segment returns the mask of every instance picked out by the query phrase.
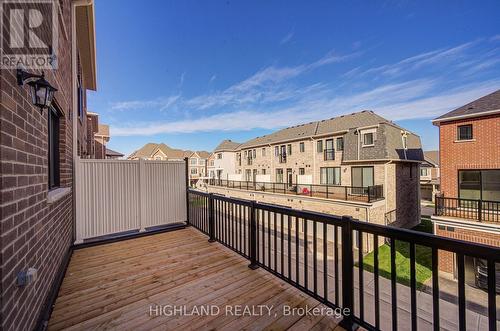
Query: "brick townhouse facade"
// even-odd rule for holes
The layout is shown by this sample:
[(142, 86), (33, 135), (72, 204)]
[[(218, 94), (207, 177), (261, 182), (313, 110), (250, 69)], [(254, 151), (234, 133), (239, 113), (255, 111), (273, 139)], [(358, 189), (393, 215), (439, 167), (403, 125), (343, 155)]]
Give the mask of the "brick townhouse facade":
[[(285, 183), (289, 186), (300, 184), (322, 185), (331, 187), (332, 192), (337, 187), (350, 187), (349, 190), (377, 186), (383, 187), (383, 200), (368, 205), (352, 204), (347, 206), (345, 202), (324, 201), (326, 207), (314, 210), (347, 215), (358, 214), (359, 210), (368, 208), (362, 219), (376, 223), (410, 227), (420, 222), (419, 163), (424, 160), (419, 137), (370, 111), (364, 111), (325, 120), (318, 121), (283, 129), (265, 136), (255, 138), (240, 145), (236, 151), (236, 176), (245, 181)], [(295, 207), (305, 209), (304, 196)], [(291, 206), (289, 199), (282, 202)]]
[[(439, 128), (441, 187), (442, 198), (438, 198), (437, 214), (432, 217), (436, 234), (453, 238), (496, 246), (500, 246), (499, 205), (500, 207), (500, 90), (492, 93), (443, 115), (433, 121)], [(439, 261), (441, 270), (450, 273), (455, 273), (455, 258), (452, 253), (442, 252)], [(478, 270), (475, 261), (469, 261), (469, 267)]]
[[(0, 69), (0, 103), (1, 107), (0, 138), (1, 167), (0, 274), (0, 330), (30, 330), (42, 325), (52, 287), (57, 283), (68, 257), (73, 240), (73, 166), (74, 152), (84, 153), (87, 132), (83, 122), (77, 123), (75, 119), (84, 108), (86, 90), (96, 88), (94, 25), (94, 7), (92, 1), (77, 4), (68, 0), (52, 2), (57, 13), (58, 25), (58, 44), (57, 69), (44, 71), (46, 80), (57, 89), (51, 107), (42, 111), (33, 105), (27, 84), (20, 86), (16, 83), (16, 69)], [(36, 281), (25, 286), (17, 286), (17, 273), (24, 272), (29, 268), (35, 268), (37, 272)], [(31, 9), (29, 2), (20, 2), (18, 8), (25, 10)], [(43, 18), (53, 13), (42, 10), (49, 7), (41, 7)], [(25, 69), (30, 72), (40, 74), (40, 70)]]

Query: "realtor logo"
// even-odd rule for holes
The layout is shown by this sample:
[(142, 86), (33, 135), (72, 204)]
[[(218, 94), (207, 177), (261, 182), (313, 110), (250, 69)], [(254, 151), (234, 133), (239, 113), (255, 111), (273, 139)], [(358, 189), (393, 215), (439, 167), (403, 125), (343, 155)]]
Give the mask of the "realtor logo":
[(0, 8), (1, 20), (0, 69), (15, 69), (19, 68), (30, 69), (57, 69), (58, 30), (57, 9), (57, 2), (50, 0), (37, 0), (33, 1), (13, 0), (2, 0)]

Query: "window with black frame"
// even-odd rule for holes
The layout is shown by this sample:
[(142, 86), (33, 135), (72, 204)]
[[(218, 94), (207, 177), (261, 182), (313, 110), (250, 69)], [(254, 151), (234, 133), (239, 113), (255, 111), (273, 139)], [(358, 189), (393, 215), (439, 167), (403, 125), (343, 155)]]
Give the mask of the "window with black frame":
[(461, 125), (457, 127), (457, 140), (461, 141), (464, 140), (472, 140), (473, 138), (473, 133), (472, 124), (469, 124), (465, 125)]
[(60, 121), (61, 113), (53, 106), (48, 109), (48, 167), (49, 189), (56, 188), (60, 186), (60, 166), (59, 147), (59, 143)]
[(459, 198), (464, 199), (468, 199), (500, 202), (500, 169), (489, 169), (487, 170), (459, 170)]

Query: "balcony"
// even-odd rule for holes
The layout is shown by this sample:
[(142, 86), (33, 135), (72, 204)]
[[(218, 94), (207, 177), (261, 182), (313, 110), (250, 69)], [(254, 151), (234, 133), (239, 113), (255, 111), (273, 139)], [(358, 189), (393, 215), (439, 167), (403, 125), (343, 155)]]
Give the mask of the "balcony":
[(435, 197), (435, 216), (443, 216), (472, 221), (498, 223), (500, 222), (500, 202), (480, 200), (455, 198), (443, 197)]
[(278, 155), (279, 159), (279, 163), (286, 163), (287, 161), (287, 157), (286, 153), (282, 153)]
[[(367, 330), (419, 327), (449, 330), (495, 330), (497, 322), (495, 285), (494, 266), (500, 255), (500, 249), (416, 232), (357, 221), (351, 218), (298, 210), (188, 190), (187, 195), (187, 228), (182, 224), (175, 227), (107, 243), (92, 242), (75, 246), (48, 324), (48, 330), (131, 329), (176, 329), (229, 330), (243, 329), (294, 330), (352, 329), (356, 324)], [(463, 274), (459, 274), (458, 296), (451, 297), (440, 292), (437, 261), (440, 251), (454, 252), (458, 257), (459, 266), (466, 255), (484, 259), (488, 267), (483, 270), (488, 276), (486, 300), (472, 304), (465, 289)], [(426, 292), (417, 287), (415, 276), (418, 261), (415, 255), (416, 246), (432, 250), (432, 292)], [(398, 283), (397, 273), (401, 271), (395, 262), (395, 241), (403, 241), (409, 244), (411, 280), (409, 286)], [(391, 255), (389, 278), (379, 271), (379, 243), (390, 239)], [(374, 270), (366, 270), (364, 261), (368, 246), (375, 253)], [(238, 315), (237, 310), (250, 307), (253, 315)], [(315, 315), (300, 314), (307, 308), (322, 312)], [(255, 309), (268, 306), (273, 310), (270, 314)], [(284, 307), (295, 310), (294, 314), (286, 315)]]
[(251, 158), (246, 158), (246, 165), (252, 165), (253, 163), (253, 159)]
[(378, 185), (366, 187), (335, 186), (331, 185), (296, 184), (289, 185), (288, 183), (266, 182), (242, 181), (238, 181), (218, 179), (209, 179), (207, 182), (208, 185), (247, 190), (303, 196), (337, 200), (364, 202), (373, 202), (384, 199), (383, 190), (383, 185)]
[(335, 150), (333, 149), (325, 149), (324, 152), (324, 161), (336, 160), (335, 159)]

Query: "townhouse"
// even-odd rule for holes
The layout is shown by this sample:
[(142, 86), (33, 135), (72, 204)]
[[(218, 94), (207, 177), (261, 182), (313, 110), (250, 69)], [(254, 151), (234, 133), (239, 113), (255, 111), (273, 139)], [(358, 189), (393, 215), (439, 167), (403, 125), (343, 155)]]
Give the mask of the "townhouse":
[(128, 156), (127, 159), (132, 160), (148, 160), (171, 161), (180, 161), (189, 158), (188, 167), (189, 177), (191, 185), (194, 185), (199, 178), (207, 176), (208, 172), (207, 167), (210, 153), (203, 151), (195, 151), (176, 149), (170, 147), (163, 143), (148, 143)]
[[(500, 109), (500, 90), (496, 91), (436, 118), (433, 122), (439, 129), (441, 186), (441, 197), (436, 197), (436, 212), (432, 218), (436, 234), (447, 237), (496, 246), (500, 246)], [(456, 257), (451, 253), (443, 252), (439, 258), (440, 270), (456, 274)], [(471, 268), (476, 276), (476, 281), (480, 283), (485, 281), (484, 277), (485, 266), (480, 261), (469, 258), (466, 261), (466, 268)]]
[(229, 179), (229, 175), (234, 175), (236, 172), (236, 152), (241, 143), (230, 141), (232, 140), (223, 140), (214, 150), (209, 159), (209, 178), (225, 179)]
[(210, 153), (205, 151), (194, 151), (189, 157), (189, 177), (193, 184), (199, 179), (208, 176), (208, 160), (210, 156)]
[[(69, 259), (71, 245), (74, 241), (73, 176), (75, 159), (88, 155), (88, 140), (86, 124), (86, 90), (96, 90), (96, 54), (94, 28), (94, 5), (92, 0), (79, 2), (67, 0), (45, 2), (19, 2), (15, 4), (15, 11), (26, 13), (33, 10), (40, 20), (52, 22), (41, 26), (44, 36), (51, 35), (57, 39), (57, 65), (49, 69), (45, 68), (27, 67), (21, 70), (2, 68), (0, 78), (0, 149), (1, 153), (0, 258), (0, 330), (31, 330), (44, 327), (54, 293), (50, 292), (61, 278)], [(17, 15), (9, 15), (8, 11), (13, 9), (12, 2), (1, 2), (4, 17), (21, 18), (13, 24), (23, 27), (24, 18)], [(52, 98), (40, 98), (48, 85), (56, 89)], [(38, 52), (47, 52), (47, 56), (52, 56), (54, 49), (39, 48)], [(25, 282), (27, 274), (33, 275), (35, 283), (31, 284)], [(7, 20), (2, 20), (2, 31), (8, 31)], [(8, 50), (2, 47), (1, 54)]]
[(435, 202), (435, 197), (438, 193), (440, 189), (440, 179), (439, 156), (439, 151), (424, 151), (424, 161), (421, 165), (420, 172), (420, 182), (421, 196), (422, 200), (425, 200)]
[[(247, 188), (247, 182), (266, 183), (259, 186), (258, 191), (286, 194), (282, 201), (277, 201), (275, 195), (264, 198), (259, 196), (262, 201), (284, 204), (303, 209), (312, 209), (325, 212), (349, 215), (375, 223), (407, 227), (420, 223), (419, 163), (424, 160), (419, 136), (379, 116), (371, 111), (364, 111), (286, 128), (264, 136), (255, 138), (240, 145), (236, 152), (236, 173)], [(361, 202), (360, 196), (368, 192), (368, 199)], [(229, 183), (228, 186), (240, 188), (242, 184)], [(296, 195), (292, 203), (290, 193)], [(324, 205), (318, 206), (319, 200)], [(378, 194), (371, 196), (375, 190)]]

